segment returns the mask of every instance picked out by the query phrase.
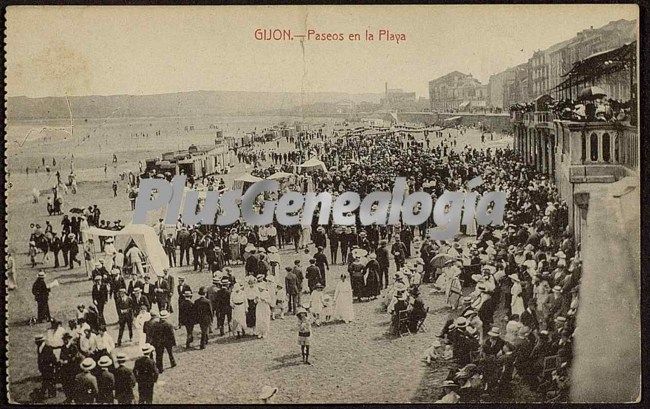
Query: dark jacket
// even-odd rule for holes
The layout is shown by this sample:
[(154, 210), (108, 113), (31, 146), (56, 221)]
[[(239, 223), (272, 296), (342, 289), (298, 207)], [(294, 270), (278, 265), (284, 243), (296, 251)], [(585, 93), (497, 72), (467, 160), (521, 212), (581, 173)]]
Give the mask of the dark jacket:
[(113, 374), (109, 371), (101, 370), (96, 377), (98, 386), (97, 403), (114, 403), (114, 396), (115, 378)]
[(196, 322), (202, 326), (206, 326), (212, 323), (213, 312), (211, 304), (209, 300), (204, 297), (200, 297), (194, 302)]
[(160, 321), (154, 324), (154, 333), (151, 340), (151, 344), (157, 349), (167, 347), (172, 347), (176, 345), (176, 343), (173, 325), (165, 320), (161, 319)]
[(194, 302), (189, 299), (181, 298), (179, 302), (179, 311), (178, 313), (179, 325), (184, 326), (189, 325), (193, 325), (196, 323), (195, 310)]
[(120, 402), (130, 401), (134, 399), (133, 387), (135, 386), (136, 381), (132, 370), (125, 366), (121, 365), (115, 370), (114, 375), (114, 381), (115, 399)]
[(146, 384), (150, 385), (155, 383), (158, 378), (158, 371), (156, 367), (155, 362), (150, 358), (146, 356), (143, 356), (138, 358), (135, 362), (133, 370), (133, 374), (136, 380), (140, 384)]

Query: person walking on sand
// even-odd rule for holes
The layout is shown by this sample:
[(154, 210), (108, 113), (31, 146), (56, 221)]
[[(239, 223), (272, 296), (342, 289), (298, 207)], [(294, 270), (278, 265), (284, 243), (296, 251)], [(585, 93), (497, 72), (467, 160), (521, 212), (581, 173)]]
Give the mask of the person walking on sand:
[(298, 342), (301, 348), (302, 362), (306, 364), (311, 365), (309, 361), (310, 348), (311, 330), (312, 318), (303, 307), (297, 309), (296, 317), (297, 316), (299, 322), (298, 329)]
[(341, 274), (340, 279), (336, 286), (334, 298), (334, 318), (342, 320), (346, 323), (348, 323), (354, 320), (352, 289), (350, 282), (346, 274)]

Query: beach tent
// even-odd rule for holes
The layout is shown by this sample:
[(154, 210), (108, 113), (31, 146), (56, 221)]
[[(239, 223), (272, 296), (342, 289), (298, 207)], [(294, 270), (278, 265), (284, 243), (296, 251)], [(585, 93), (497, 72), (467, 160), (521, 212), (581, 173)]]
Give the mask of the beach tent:
[(233, 185), (233, 189), (237, 189), (241, 188), (244, 190), (251, 185), (259, 181), (264, 180), (260, 178), (249, 174), (245, 174), (235, 179)]
[(298, 166), (300, 168), (308, 171), (321, 169), (325, 172), (327, 172), (327, 168), (324, 162), (321, 161), (315, 157), (312, 157), (312, 158), (308, 160), (302, 164)]
[(287, 179), (293, 176), (293, 175), (294, 174), (290, 173), (279, 171), (269, 176), (267, 179), (272, 180), (280, 180)]
[[(90, 236), (105, 237), (114, 237), (116, 249), (123, 249), (125, 254), (128, 246), (133, 242), (145, 254), (146, 258), (145, 264), (149, 267), (148, 272), (155, 274), (162, 274), (164, 269), (170, 268), (168, 258), (161, 243), (155, 231), (152, 227), (142, 224), (129, 224), (121, 230), (108, 230), (91, 227), (83, 231), (83, 235), (86, 241)], [(100, 240), (95, 240), (96, 243)]]

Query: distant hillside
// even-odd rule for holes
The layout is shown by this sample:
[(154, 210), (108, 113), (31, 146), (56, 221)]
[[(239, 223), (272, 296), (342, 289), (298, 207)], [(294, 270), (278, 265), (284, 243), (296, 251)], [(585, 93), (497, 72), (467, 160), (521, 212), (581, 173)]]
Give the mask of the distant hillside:
[[(74, 118), (83, 118), (198, 116), (208, 115), (251, 114), (273, 110), (290, 109), (303, 104), (334, 103), (345, 101), (378, 103), (382, 94), (313, 93), (308, 93), (303, 96), (299, 93), (222, 91), (194, 91), (166, 94), (148, 95), (82, 96), (68, 97)], [(69, 118), (69, 110), (65, 97), (30, 98), (26, 97), (9, 97), (7, 101), (7, 120), (52, 119)]]

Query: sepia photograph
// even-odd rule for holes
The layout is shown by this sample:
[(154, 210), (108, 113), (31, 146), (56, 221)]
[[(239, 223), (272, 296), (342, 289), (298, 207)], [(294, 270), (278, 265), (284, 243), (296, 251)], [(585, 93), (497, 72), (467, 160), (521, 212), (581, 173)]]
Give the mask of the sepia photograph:
[(641, 262), (640, 11), (636, 4), (475, 4), (471, 5), (13, 6), (6, 7), (4, 137), (6, 362), (8, 403), (59, 405), (88, 404), (165, 404), (632, 403), (641, 401)]

